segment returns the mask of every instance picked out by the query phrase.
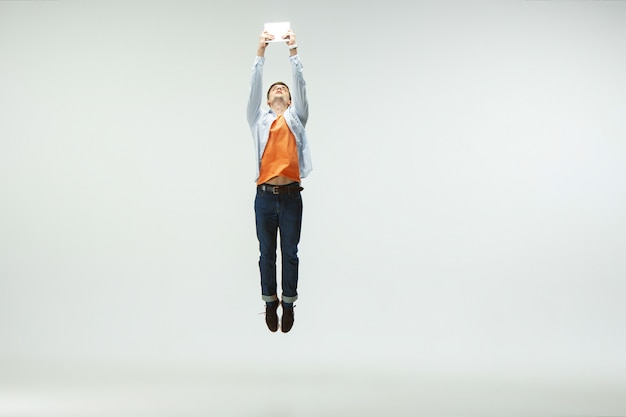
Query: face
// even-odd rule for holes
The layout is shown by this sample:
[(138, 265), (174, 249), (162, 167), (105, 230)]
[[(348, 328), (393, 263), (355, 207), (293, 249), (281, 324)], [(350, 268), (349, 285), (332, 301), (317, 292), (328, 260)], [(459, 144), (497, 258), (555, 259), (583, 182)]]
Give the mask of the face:
[(290, 96), (289, 89), (284, 85), (280, 84), (276, 84), (270, 88), (269, 92), (268, 101), (268, 105), (277, 100), (282, 100), (286, 105), (290, 105)]

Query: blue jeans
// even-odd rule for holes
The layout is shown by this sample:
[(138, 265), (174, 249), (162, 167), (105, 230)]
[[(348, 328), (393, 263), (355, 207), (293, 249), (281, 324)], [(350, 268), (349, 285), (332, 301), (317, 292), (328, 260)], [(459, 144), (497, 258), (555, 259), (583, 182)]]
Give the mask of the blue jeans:
[(276, 258), (278, 231), (280, 235), (280, 241), (282, 265), (282, 298), (284, 302), (291, 303), (297, 300), (298, 296), (297, 292), (299, 260), (297, 254), (300, 237), (303, 206), (300, 192), (284, 194), (275, 194), (257, 189), (254, 206), (255, 210), (257, 236), (259, 241), (260, 253), (259, 265), (261, 280), (262, 300), (267, 301), (275, 301), (277, 297)]

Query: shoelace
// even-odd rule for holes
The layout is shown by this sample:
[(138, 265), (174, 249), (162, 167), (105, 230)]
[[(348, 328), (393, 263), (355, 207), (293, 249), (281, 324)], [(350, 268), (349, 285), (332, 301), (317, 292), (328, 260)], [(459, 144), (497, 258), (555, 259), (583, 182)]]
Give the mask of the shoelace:
[[(267, 310), (267, 308), (265, 311), (258, 313), (258, 315), (262, 315), (266, 314)], [(278, 309), (278, 306), (276, 306), (276, 309)]]
[[(266, 311), (265, 311), (258, 313), (258, 315), (262, 315), (266, 314)], [(292, 308), (293, 309), (295, 309), (296, 305), (294, 304)]]

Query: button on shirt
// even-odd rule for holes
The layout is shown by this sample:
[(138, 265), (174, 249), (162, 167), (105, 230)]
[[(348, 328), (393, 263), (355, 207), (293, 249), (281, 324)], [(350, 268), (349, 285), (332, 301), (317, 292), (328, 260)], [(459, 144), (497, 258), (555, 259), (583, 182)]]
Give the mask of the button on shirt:
[[(306, 134), (305, 127), (308, 117), (308, 103), (306, 93), (306, 85), (303, 75), (303, 67), (298, 55), (289, 56), (291, 64), (293, 77), (293, 85), (290, 89), (291, 104), (284, 113), (285, 120), (289, 128), (295, 137), (298, 151), (300, 178), (305, 178), (312, 170), (311, 156)], [(247, 118), (252, 134), (256, 156), (256, 181), (259, 177), (261, 160), (269, 138), (270, 129), (277, 116), (271, 109), (263, 111), (261, 107), (265, 93), (262, 85), (264, 57), (256, 56), (253, 66), (247, 109)]]

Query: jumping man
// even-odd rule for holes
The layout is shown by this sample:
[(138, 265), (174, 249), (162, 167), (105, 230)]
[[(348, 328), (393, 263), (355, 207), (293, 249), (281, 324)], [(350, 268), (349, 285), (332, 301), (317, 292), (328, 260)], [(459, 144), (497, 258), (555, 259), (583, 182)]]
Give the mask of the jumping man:
[[(282, 304), (281, 332), (290, 332), (294, 322), (294, 303), (297, 299), (298, 269), (298, 246), (300, 239), (302, 216), (301, 180), (312, 171), (310, 151), (305, 131), (308, 115), (308, 104), (302, 65), (298, 53), (295, 33), (290, 30), (282, 37), (287, 42), (293, 77), (293, 92), (284, 82), (277, 82), (271, 85), (266, 94), (267, 110), (262, 109), (263, 93), (262, 84), (265, 49), (274, 36), (265, 31), (260, 36), (256, 57), (253, 66), (247, 108), (247, 120), (251, 130), (257, 159), (255, 211), (256, 229), (260, 251), (259, 265), (261, 281), (262, 300), (266, 303), (266, 323), (270, 331), (275, 332), (279, 329), (277, 308)], [(277, 296), (276, 262), (277, 238), (279, 232), (282, 264), (282, 302)]]

